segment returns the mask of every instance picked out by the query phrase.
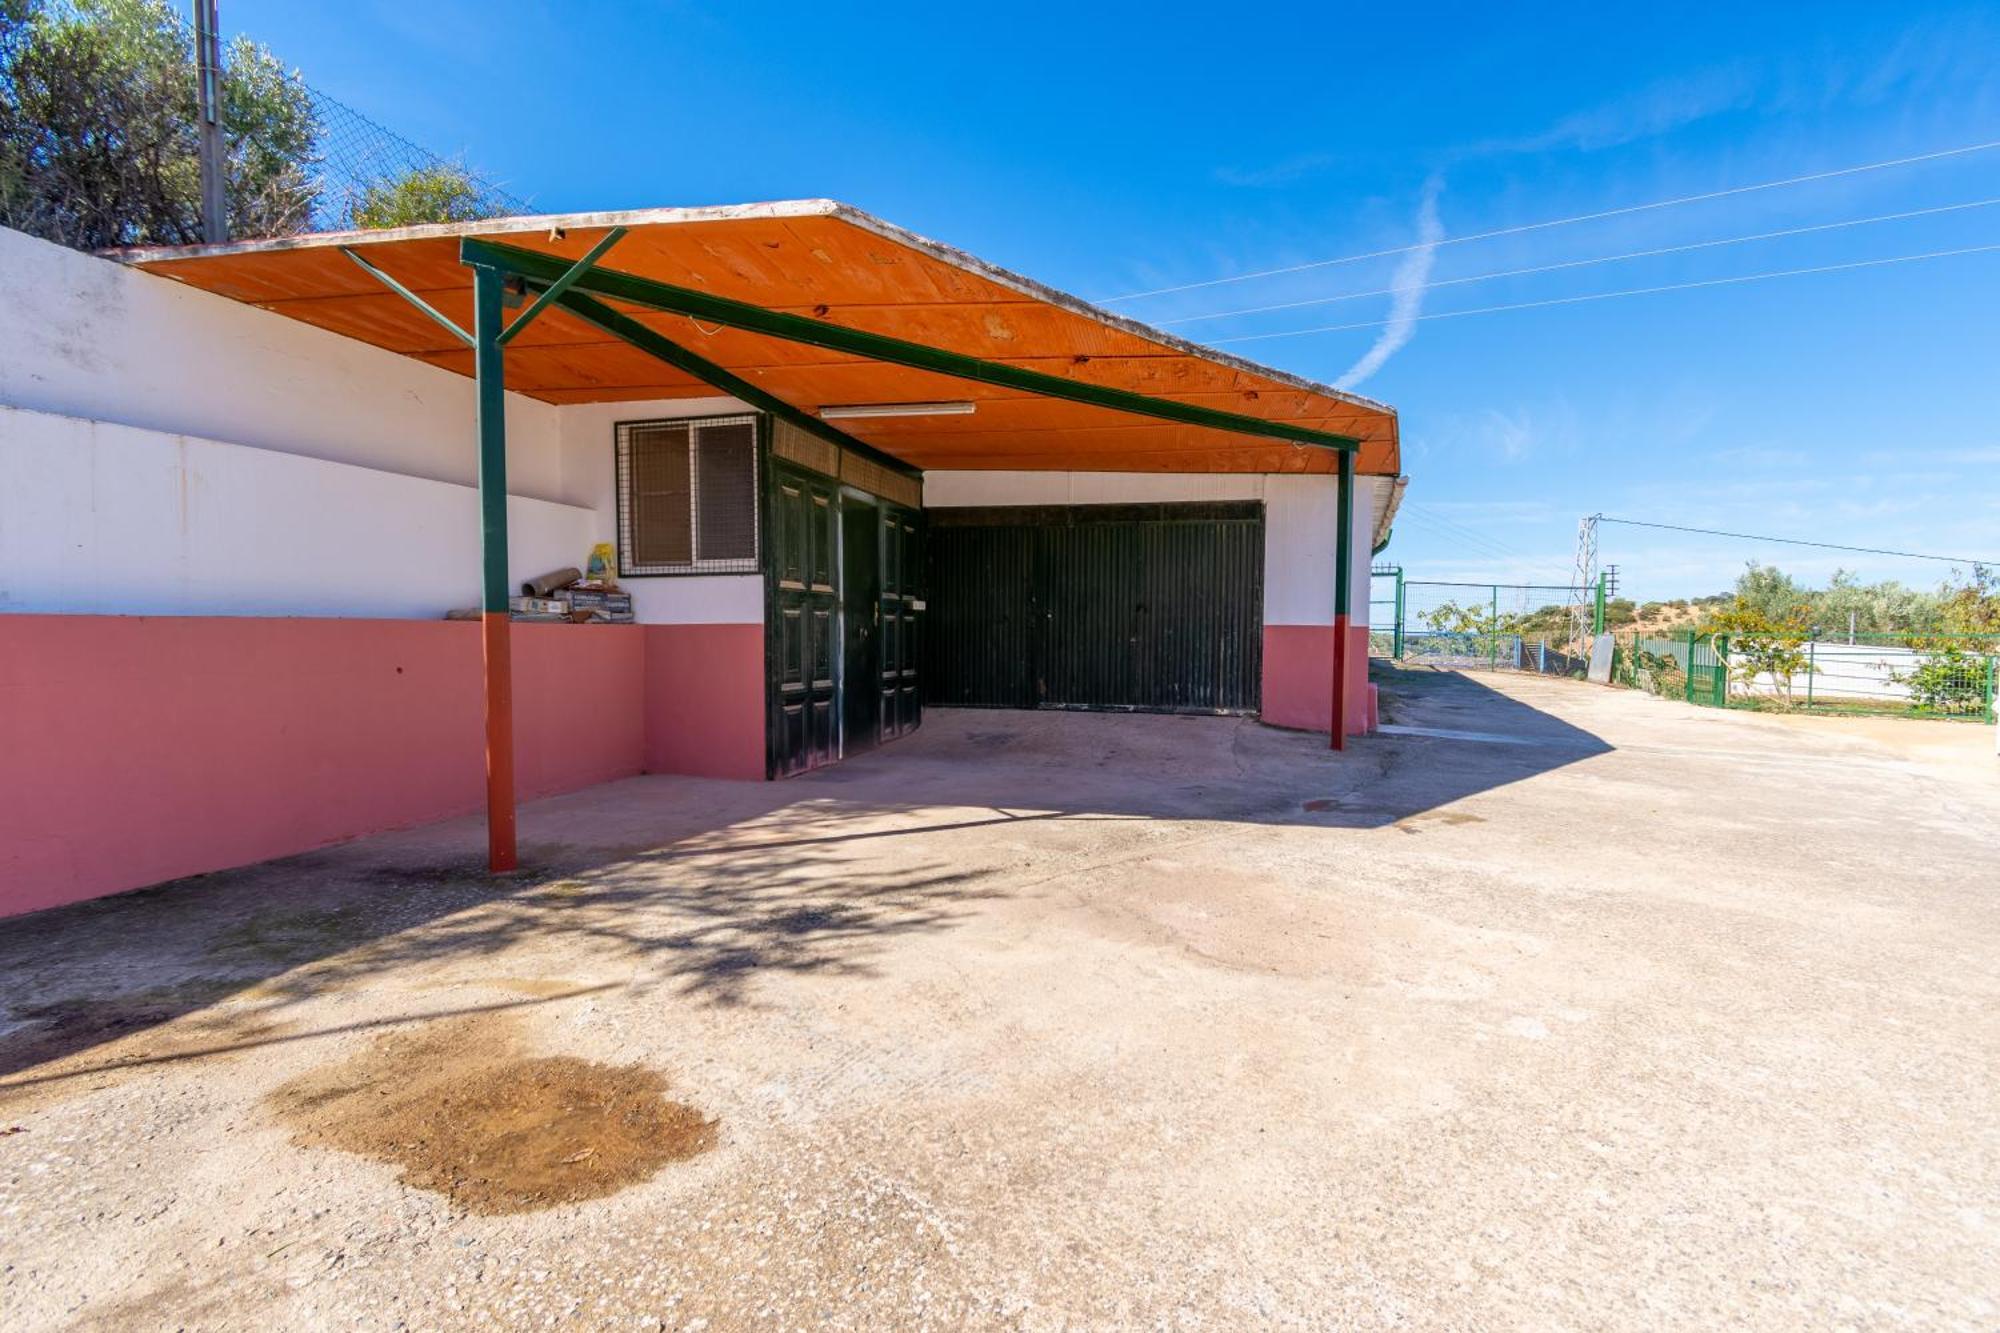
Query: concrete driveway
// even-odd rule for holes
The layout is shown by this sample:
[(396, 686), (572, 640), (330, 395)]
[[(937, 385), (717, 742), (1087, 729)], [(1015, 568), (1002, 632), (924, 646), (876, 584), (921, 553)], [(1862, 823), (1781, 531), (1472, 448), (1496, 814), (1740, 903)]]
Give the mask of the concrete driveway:
[(1377, 1327), (1670, 1328), (1720, 1325), (1993, 1328), (2000, 1310), (2000, 771), (1979, 728), (1723, 714), (1568, 682), (1410, 673), (1389, 680), (1392, 734), (1332, 756), (1310, 738), (1231, 719), (934, 711), (919, 735), (827, 772), (780, 785), (642, 778), (535, 804), (523, 816), (531, 872), (498, 887), (476, 871), (481, 826), (465, 819), (0, 925), (0, 1322), (11, 1328)]

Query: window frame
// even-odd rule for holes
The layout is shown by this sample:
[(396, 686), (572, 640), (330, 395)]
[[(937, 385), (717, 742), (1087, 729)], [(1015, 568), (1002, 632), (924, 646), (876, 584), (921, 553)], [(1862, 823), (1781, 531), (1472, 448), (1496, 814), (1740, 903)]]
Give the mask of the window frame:
[[(613, 559), (618, 579), (675, 578), (731, 576), (758, 577), (763, 571), (764, 548), (763, 482), (768, 435), (767, 418), (762, 412), (736, 412), (683, 417), (646, 417), (614, 420), (612, 433), (613, 495)], [(638, 571), (628, 569), (628, 529), (632, 517), (628, 436), (632, 428), (648, 426), (686, 427), (689, 431), (689, 543), (695, 557), (687, 566), (669, 567), (654, 565)], [(700, 450), (698, 428), (745, 424), (752, 428), (751, 473), (751, 555), (704, 560), (700, 553)]]

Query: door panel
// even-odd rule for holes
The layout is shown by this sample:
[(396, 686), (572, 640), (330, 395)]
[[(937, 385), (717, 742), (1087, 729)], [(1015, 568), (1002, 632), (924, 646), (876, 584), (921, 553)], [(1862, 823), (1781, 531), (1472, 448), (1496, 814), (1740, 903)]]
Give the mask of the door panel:
[(766, 527), (774, 546), (770, 559), (770, 716), (767, 732), (767, 769), (774, 777), (797, 773), (837, 758), (835, 643), (832, 638), (837, 624), (836, 572), (832, 565), (835, 483), (775, 462), (771, 469), (772, 520)]
[(843, 496), (840, 513), (842, 574), (840, 596), (843, 626), (841, 686), (843, 754), (851, 755), (873, 747), (881, 738), (881, 602), (882, 598), (880, 516), (878, 506), (849, 496)]
[(881, 686), (881, 734), (885, 739), (902, 735), (920, 726), (921, 709), (918, 668), (921, 570), (920, 513), (888, 504), (882, 505)]
[(936, 606), (926, 617), (925, 693), (932, 702), (969, 706), (1133, 709), (1198, 712), (1253, 712), (1260, 706), (1264, 530), (1262, 506), (1255, 502), (928, 510), (928, 575)]
[(767, 470), (767, 665), (768, 677), (767, 772), (775, 778), (801, 772), (909, 732), (920, 723), (919, 626), (922, 516), (919, 511), (865, 497), (832, 478), (774, 457)]

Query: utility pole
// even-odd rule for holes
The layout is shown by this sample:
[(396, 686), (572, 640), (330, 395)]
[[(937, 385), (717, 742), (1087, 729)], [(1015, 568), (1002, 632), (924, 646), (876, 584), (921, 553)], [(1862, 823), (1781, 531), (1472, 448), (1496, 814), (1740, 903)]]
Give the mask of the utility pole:
[(225, 147), (222, 111), (222, 70), (219, 40), (218, 0), (193, 0), (198, 81), (197, 106), (202, 235), (205, 243), (218, 244), (228, 239)]

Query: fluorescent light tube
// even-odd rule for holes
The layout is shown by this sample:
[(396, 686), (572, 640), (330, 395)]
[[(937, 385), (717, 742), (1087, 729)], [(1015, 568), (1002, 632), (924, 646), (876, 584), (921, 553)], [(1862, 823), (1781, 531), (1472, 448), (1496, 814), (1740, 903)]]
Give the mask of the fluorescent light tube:
[(964, 415), (974, 413), (975, 405), (972, 401), (944, 401), (940, 402), (920, 402), (830, 405), (819, 408), (818, 415), (827, 420), (870, 418)]

